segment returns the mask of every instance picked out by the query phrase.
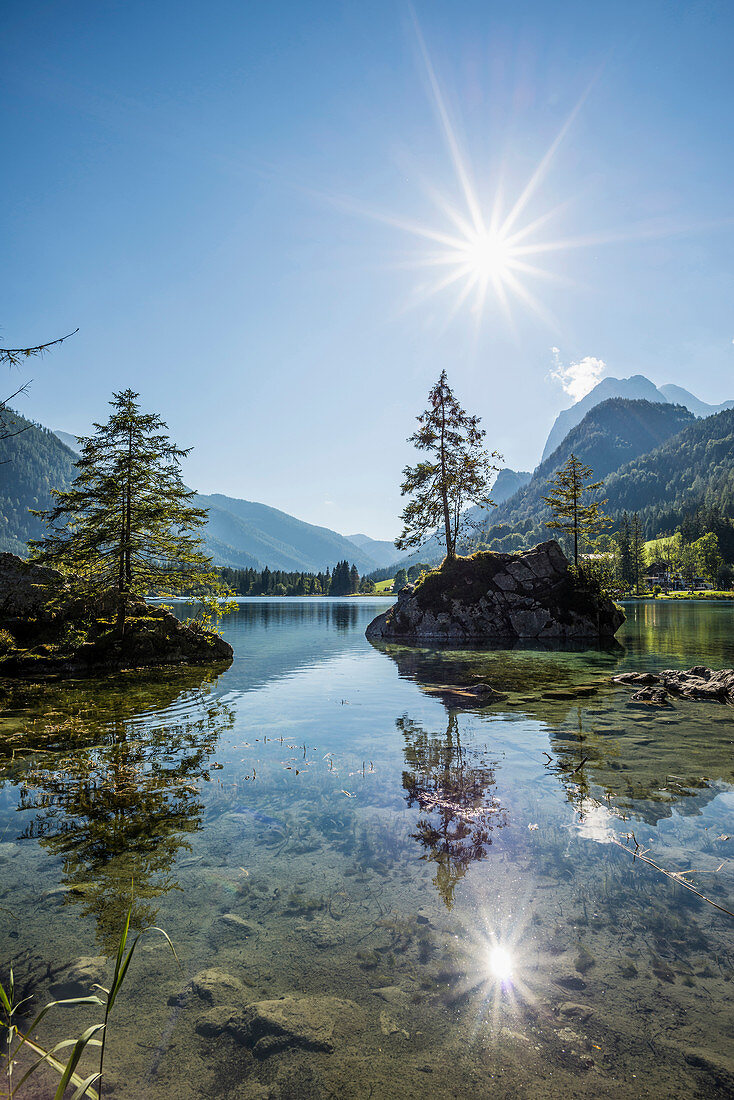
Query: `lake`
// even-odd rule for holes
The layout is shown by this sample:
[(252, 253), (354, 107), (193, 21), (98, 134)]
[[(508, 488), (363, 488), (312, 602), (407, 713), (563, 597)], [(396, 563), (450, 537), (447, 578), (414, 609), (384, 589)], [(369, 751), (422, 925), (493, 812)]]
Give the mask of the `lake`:
[[(47, 685), (5, 685), (0, 723), (0, 978), (14, 965), (17, 986), (37, 1004), (105, 982), (133, 888), (133, 924), (163, 926), (176, 946), (180, 967), (157, 933), (141, 940), (111, 1017), (105, 1094), (117, 1097), (381, 1100), (396, 1097), (721, 1097), (734, 1095), (732, 944), (734, 897), (733, 708), (676, 699), (668, 709), (639, 706), (609, 678), (619, 671), (734, 664), (734, 604), (654, 601), (628, 604), (617, 648), (584, 651), (431, 649), (369, 644), (364, 627), (390, 600), (245, 599), (223, 625), (236, 657), (225, 672), (189, 669)], [(75, 1036), (101, 1016), (93, 1007), (50, 1012), (37, 1031), (41, 1043)], [(456, 685), (487, 681), (508, 697), (484, 709), (457, 707)], [(50, 1096), (52, 1075), (30, 1079), (18, 1096)]]

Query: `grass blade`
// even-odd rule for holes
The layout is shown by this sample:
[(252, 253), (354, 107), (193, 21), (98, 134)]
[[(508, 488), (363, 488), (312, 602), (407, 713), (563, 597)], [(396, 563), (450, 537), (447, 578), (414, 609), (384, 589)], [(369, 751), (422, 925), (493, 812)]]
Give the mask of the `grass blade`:
[[(42, 1052), (42, 1056), (24, 1073), (13, 1089), (13, 1093), (17, 1092), (24, 1083), (42, 1064), (47, 1063), (62, 1074), (65, 1066), (54, 1056), (59, 1052), (75, 1045), (75, 1039), (61, 1040), (49, 1051), (45, 1051), (38, 1045), (27, 1039), (27, 1045), (36, 1053)], [(102, 1046), (99, 1040), (91, 1039), (87, 1046)], [(77, 1084), (79, 1079), (75, 1073), (71, 1083)]]
[[(65, 1069), (64, 1065), (58, 1060), (32, 1040), (27, 1037), (26, 1044), (34, 1053), (42, 1055), (46, 1061), (48, 1065), (58, 1072), (63, 1074)], [(80, 1085), (82, 1081), (81, 1077), (75, 1073), (71, 1074), (70, 1083), (76, 1085)], [(98, 1094), (91, 1088), (88, 1093), (90, 1100), (99, 1100)]]
[[(72, 1096), (71, 1100), (80, 1100), (83, 1096), (87, 1095), (87, 1091), (91, 1086), (94, 1083), (99, 1079), (99, 1073), (95, 1072), (89, 1076), (86, 1080), (82, 1082)], [(91, 1094), (96, 1096), (96, 1093)]]
[(105, 1024), (95, 1024), (86, 1030), (76, 1041), (74, 1048), (64, 1069), (61, 1080), (54, 1096), (54, 1100), (63, 1100), (64, 1093), (72, 1077), (79, 1061), (89, 1041), (100, 1031), (104, 1029)]
[(28, 1035), (35, 1030), (39, 1023), (50, 1009), (56, 1007), (67, 1007), (81, 1005), (91, 1005), (91, 1004), (103, 1006), (104, 1002), (94, 994), (89, 996), (62, 1000), (53, 1001), (46, 1004), (29, 1026), (25, 1035), (19, 1032), (18, 1033), (22, 1040), (14, 1053), (17, 1053), (23, 1045), (29, 1042)]

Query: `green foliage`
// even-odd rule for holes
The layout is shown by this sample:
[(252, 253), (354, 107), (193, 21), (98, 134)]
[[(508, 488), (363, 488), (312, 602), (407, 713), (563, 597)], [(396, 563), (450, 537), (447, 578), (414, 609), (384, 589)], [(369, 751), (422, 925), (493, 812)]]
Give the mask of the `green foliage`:
[(189, 452), (171, 444), (160, 416), (140, 412), (136, 393), (129, 389), (112, 395), (112, 415), (105, 425), (95, 424), (95, 435), (80, 440), (81, 454), (72, 488), (52, 491), (54, 506), (38, 513), (47, 528), (46, 536), (29, 544), (35, 560), (81, 577), (82, 590), (115, 592), (118, 628), (122, 632), (129, 599), (160, 588), (177, 592), (212, 591), (218, 581), (196, 531), (206, 523), (206, 511), (191, 505), (195, 494), (184, 486), (179, 465)]
[(400, 569), (396, 574), (393, 583), (392, 589), (393, 593), (397, 593), (408, 584), (408, 576), (405, 569)]
[(489, 456), (484, 448), (485, 433), (477, 416), (469, 416), (456, 399), (450, 387), (445, 369), (429, 394), (428, 407), (418, 418), (419, 427), (407, 441), (429, 456), (415, 465), (405, 467), (401, 493), (412, 498), (402, 512), (403, 529), (395, 544), (398, 550), (406, 550), (420, 545), (441, 528), (447, 557), (451, 561), (456, 555), (457, 543), (464, 518), (462, 514), (469, 504), (492, 507), (488, 487), (491, 476), (498, 468), (492, 461), (501, 457), (495, 451)]
[(15, 646), (15, 640), (10, 631), (4, 628), (0, 628), (0, 657), (11, 651)]
[(286, 572), (267, 568), (260, 571), (253, 568), (237, 569), (221, 566), (217, 572), (225, 586), (237, 595), (248, 596), (262, 595), (283, 596), (321, 596), (326, 595), (337, 596), (353, 594), (364, 591), (356, 566), (345, 560), (334, 566), (333, 574), (328, 568), (325, 573)]
[(423, 573), (429, 571), (431, 567), (428, 563), (420, 562), (412, 565), (407, 569), (407, 578), (409, 583), (415, 583)]
[(601, 486), (601, 482), (589, 482), (593, 471), (572, 453), (563, 467), (550, 480), (551, 491), (542, 499), (553, 513), (555, 518), (545, 523), (548, 528), (561, 531), (572, 538), (574, 565), (578, 565), (579, 551), (579, 542), (585, 543), (611, 523), (601, 510), (606, 501), (592, 499)]
[(698, 571), (703, 577), (713, 585), (716, 581), (723, 566), (723, 560), (719, 547), (718, 538), (713, 532), (709, 532), (691, 545), (693, 550)]

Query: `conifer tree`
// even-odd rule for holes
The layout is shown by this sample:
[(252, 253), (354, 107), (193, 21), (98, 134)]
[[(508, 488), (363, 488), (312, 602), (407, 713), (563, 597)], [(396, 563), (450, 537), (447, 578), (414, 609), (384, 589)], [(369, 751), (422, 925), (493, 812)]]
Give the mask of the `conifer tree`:
[(359, 587), (360, 577), (356, 565), (352, 564), (350, 572), (350, 586), (349, 591), (353, 594), (359, 592)]
[(586, 541), (610, 525), (611, 521), (601, 510), (606, 501), (589, 500), (589, 495), (599, 490), (603, 482), (590, 482), (593, 472), (591, 468), (583, 463), (572, 453), (566, 463), (549, 481), (551, 492), (542, 499), (554, 514), (555, 518), (546, 522), (546, 527), (563, 531), (573, 538), (574, 565), (578, 566), (579, 541)]
[(642, 526), (640, 521), (639, 514), (635, 511), (630, 524), (630, 552), (632, 579), (635, 587), (635, 593), (638, 597), (640, 593), (640, 582), (644, 575), (646, 567), (646, 558)]
[(90, 591), (114, 593), (118, 632), (122, 635), (129, 601), (157, 588), (177, 592), (216, 591), (220, 582), (196, 532), (206, 523), (207, 511), (193, 506), (194, 492), (187, 489), (182, 480), (179, 463), (190, 451), (173, 445), (166, 434), (166, 425), (158, 415), (140, 412), (138, 394), (129, 389), (112, 395), (112, 415), (105, 425), (95, 423), (95, 434), (80, 440), (81, 452), (76, 479), (68, 491), (54, 490), (55, 507), (38, 513), (47, 526), (48, 535), (28, 545), (37, 561), (80, 575)]
[(395, 544), (398, 550), (406, 550), (421, 544), (438, 529), (443, 528), (447, 562), (455, 559), (464, 508), (473, 503), (485, 508), (494, 506), (488, 494), (489, 478), (499, 467), (492, 462), (502, 458), (497, 452), (487, 453), (483, 441), (486, 434), (480, 427), (480, 417), (469, 416), (456, 399), (448, 383), (444, 369), (429, 394), (428, 408), (417, 417), (419, 427), (408, 440), (420, 451), (426, 452), (430, 456), (413, 466), (405, 466), (401, 494), (413, 497), (402, 512), (403, 529)]
[(408, 579), (406, 570), (401, 567), (396, 574), (393, 583), (393, 593), (397, 593), (408, 584)]
[(630, 520), (628, 515), (625, 511), (620, 521), (618, 530), (615, 535), (616, 551), (615, 557), (617, 577), (623, 591), (627, 590), (633, 582), (632, 537)]

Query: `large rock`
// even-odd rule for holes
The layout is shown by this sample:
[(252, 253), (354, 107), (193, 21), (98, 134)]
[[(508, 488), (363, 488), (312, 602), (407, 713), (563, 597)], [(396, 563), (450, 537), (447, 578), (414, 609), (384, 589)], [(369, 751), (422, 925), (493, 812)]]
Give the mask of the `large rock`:
[(51, 592), (57, 593), (65, 591), (66, 583), (64, 577), (59, 571), (27, 562), (11, 553), (0, 553), (0, 620), (23, 619), (51, 619), (51, 614), (48, 610), (49, 596)]
[(149, 604), (138, 597), (130, 601), (123, 639), (113, 629), (115, 617), (115, 596), (111, 591), (98, 593), (88, 599), (81, 599), (68, 578), (58, 571), (29, 562), (9, 553), (0, 555), (0, 626), (10, 633), (11, 643), (5, 636), (0, 658), (0, 676), (72, 673), (89, 670), (135, 668), (174, 664), (206, 664), (232, 660), (232, 647), (216, 634), (195, 624), (184, 624), (163, 607)]
[(428, 640), (458, 642), (507, 641), (518, 639), (545, 641), (599, 640), (612, 638), (625, 619), (624, 613), (611, 599), (598, 593), (593, 586), (580, 580), (556, 542), (551, 540), (521, 554), (481, 552), (467, 558), (460, 558), (401, 590), (396, 604), (369, 624), (366, 637), (413, 641)]

